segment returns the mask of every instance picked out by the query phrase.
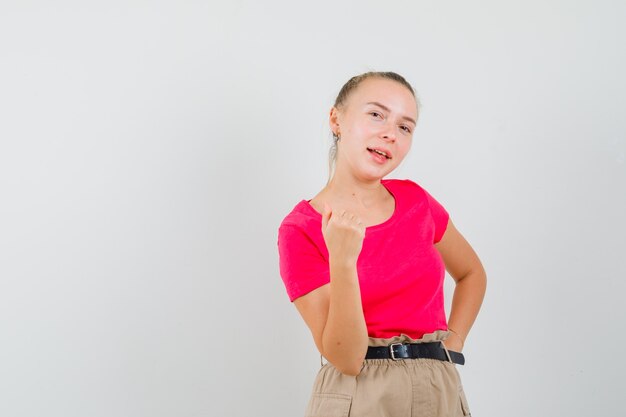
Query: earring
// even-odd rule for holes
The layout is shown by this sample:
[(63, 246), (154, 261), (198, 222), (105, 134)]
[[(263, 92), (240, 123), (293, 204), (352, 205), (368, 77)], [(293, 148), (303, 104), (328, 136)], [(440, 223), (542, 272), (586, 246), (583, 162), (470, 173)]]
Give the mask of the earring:
[(340, 136), (334, 132), (333, 133), (333, 138), (335, 142), (339, 141), (340, 140)]

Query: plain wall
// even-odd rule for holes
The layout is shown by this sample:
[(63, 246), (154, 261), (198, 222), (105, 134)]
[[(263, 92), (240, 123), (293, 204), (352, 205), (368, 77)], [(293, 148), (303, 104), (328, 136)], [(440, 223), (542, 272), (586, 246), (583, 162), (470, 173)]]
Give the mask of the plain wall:
[[(423, 106), (410, 155), (388, 178), (411, 178), (439, 199), (482, 260), (489, 279), (484, 304), (465, 345), (466, 365), (458, 368), (474, 416), (619, 415), (626, 368), (620, 354), (624, 345), (626, 166), (625, 2), (617, 1), (563, 1), (232, 2), (168, 1), (72, 2), (2, 1), (0, 13), (0, 416), (65, 417), (296, 416), (302, 414), (320, 363), (309, 331), (288, 298), (278, 272), (277, 227), (299, 200), (312, 198), (326, 183), (330, 132), (326, 116), (340, 87), (349, 77), (372, 69), (400, 72), (415, 86)], [(449, 309), (454, 283), (447, 276), (445, 290)]]

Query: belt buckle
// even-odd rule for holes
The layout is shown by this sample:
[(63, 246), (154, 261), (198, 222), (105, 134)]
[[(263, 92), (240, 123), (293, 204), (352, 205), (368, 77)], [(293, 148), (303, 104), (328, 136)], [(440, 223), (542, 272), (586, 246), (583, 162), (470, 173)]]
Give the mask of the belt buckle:
[(389, 345), (390, 355), (391, 359), (395, 361), (395, 360), (399, 360), (404, 358), (397, 358), (395, 355), (394, 346), (403, 346), (403, 343), (393, 343)]

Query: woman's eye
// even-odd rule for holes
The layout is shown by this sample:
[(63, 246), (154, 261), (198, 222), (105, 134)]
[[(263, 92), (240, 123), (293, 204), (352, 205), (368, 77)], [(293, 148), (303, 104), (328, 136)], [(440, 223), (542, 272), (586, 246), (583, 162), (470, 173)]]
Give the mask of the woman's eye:
[(380, 115), (380, 113), (373, 111), (375, 112), (370, 112), (371, 115), (378, 116)]
[(405, 130), (407, 133), (411, 133), (411, 129), (406, 126), (401, 126), (401, 128)]

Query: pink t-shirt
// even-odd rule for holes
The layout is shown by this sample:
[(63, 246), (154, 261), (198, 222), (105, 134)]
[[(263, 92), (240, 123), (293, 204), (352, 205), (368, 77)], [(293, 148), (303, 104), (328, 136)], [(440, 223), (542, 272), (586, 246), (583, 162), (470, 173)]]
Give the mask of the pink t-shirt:
[[(425, 189), (409, 179), (381, 179), (382, 183), (395, 198), (395, 210), (391, 217), (383, 223), (366, 228), (366, 233), (357, 263), (357, 270), (365, 319), (369, 337), (386, 338), (404, 334), (416, 339), (436, 330), (447, 330), (447, 322), (444, 309), (443, 282), (445, 274), (445, 265), (434, 244), (442, 238), (447, 226), (449, 214)], [(283, 220), (279, 227), (277, 243), (279, 252), (280, 273), (291, 302), (317, 288), (330, 282), (328, 252), (321, 230), (321, 215), (310, 204), (308, 200), (301, 200)]]

